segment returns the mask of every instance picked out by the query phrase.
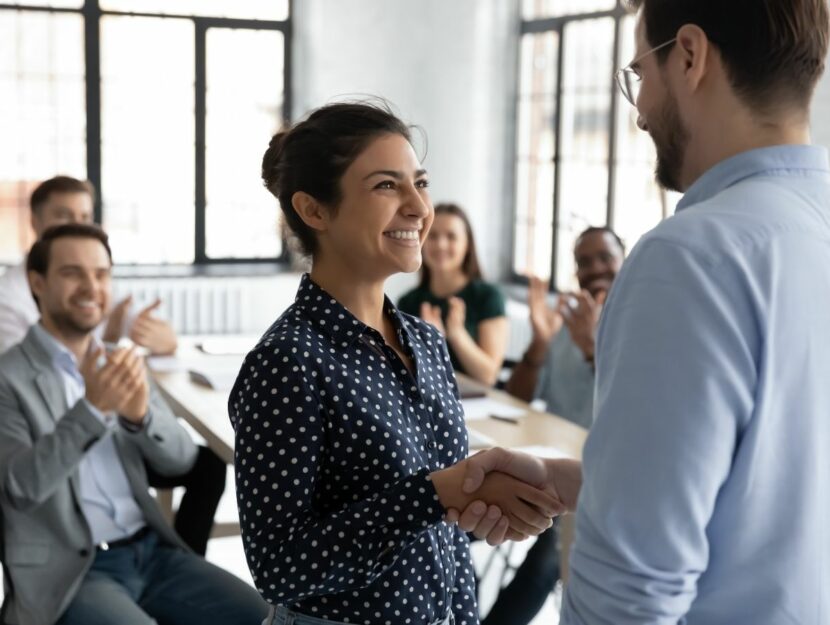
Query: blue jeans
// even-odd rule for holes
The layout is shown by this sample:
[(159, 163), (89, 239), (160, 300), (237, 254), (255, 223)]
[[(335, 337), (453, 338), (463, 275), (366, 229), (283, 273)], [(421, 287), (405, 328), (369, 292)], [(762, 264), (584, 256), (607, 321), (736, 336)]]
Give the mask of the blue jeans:
[[(271, 607), (267, 618), (263, 621), (262, 625), (350, 625), (326, 619), (306, 616), (290, 610), (283, 606)], [(452, 612), (447, 617), (430, 625), (454, 625), (455, 621)]]
[(134, 543), (98, 552), (76, 595), (56, 625), (192, 625), (259, 625), (267, 612), (267, 606), (256, 590), (229, 573), (207, 562), (195, 554), (161, 543), (153, 531)]

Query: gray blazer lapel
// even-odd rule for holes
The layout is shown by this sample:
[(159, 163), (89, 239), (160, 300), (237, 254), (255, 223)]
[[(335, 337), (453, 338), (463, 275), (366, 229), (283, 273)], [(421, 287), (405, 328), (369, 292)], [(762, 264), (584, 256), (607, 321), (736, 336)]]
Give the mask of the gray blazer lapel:
[(62, 381), (52, 372), (41, 370), (36, 376), (35, 383), (45, 402), (49, 410), (51, 416), (55, 421), (66, 412), (68, 408), (65, 397), (62, 391)]

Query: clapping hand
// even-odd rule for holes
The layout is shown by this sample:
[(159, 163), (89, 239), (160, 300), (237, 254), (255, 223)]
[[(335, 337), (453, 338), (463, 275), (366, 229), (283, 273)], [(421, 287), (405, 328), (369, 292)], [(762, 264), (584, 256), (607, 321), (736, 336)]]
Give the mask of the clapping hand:
[(533, 332), (533, 340), (538, 343), (546, 345), (558, 334), (564, 323), (564, 319), (558, 308), (549, 307), (547, 300), (548, 294), (548, 284), (536, 277), (529, 277), (528, 302), (530, 313), (530, 319)]
[(99, 368), (98, 363), (104, 352), (100, 346), (88, 351), (81, 363), (80, 370), (85, 382), (85, 398), (102, 413), (115, 412), (134, 423), (141, 423), (148, 410), (149, 390), (144, 363), (136, 353), (134, 348), (121, 348), (108, 355), (103, 366)]
[(141, 310), (132, 325), (129, 336), (136, 344), (146, 347), (153, 354), (164, 355), (174, 353), (177, 347), (177, 340), (175, 332), (170, 324), (164, 320), (153, 316), (153, 312), (160, 306), (162, 300), (156, 299), (153, 303)]
[(455, 336), (466, 331), (465, 325), (466, 315), (466, 306), (464, 301), (457, 297), (451, 297), (448, 301), (448, 312), (446, 322), (446, 335), (449, 340)]
[(431, 305), (427, 302), (422, 302), (420, 310), (420, 318), (437, 328), (442, 335), (446, 336), (446, 330), (441, 315), (440, 307)]
[(572, 340), (580, 349), (587, 360), (593, 360), (594, 356), (596, 330), (607, 293), (601, 290), (595, 300), (586, 289), (581, 292), (559, 298), (559, 309)]

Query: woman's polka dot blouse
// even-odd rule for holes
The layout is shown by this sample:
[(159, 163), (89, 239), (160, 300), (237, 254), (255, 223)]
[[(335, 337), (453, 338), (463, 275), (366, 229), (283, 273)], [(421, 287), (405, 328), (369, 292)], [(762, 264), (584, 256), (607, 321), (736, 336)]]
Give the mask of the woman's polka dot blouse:
[(467, 538), (458, 528), (447, 526), (429, 474), (459, 461), (467, 456), (467, 435), (445, 341), (431, 325), (398, 311), (387, 299), (387, 312), (397, 329), (399, 341), (415, 366), (411, 374), (378, 332), (364, 324), (305, 275), (294, 303), (272, 326), (246, 358), (229, 399), (229, 414), (236, 432), (235, 467), (241, 530), (248, 563), (259, 592), (273, 605), (284, 605), (307, 616), (368, 625), (428, 624), (453, 613), (457, 625), (478, 624), (473, 575)]

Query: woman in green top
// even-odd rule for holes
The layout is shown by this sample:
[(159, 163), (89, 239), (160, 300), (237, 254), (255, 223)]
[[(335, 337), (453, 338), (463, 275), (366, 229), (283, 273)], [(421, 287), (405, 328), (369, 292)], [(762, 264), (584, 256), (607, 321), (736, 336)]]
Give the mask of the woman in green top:
[(494, 385), (503, 362), (508, 338), (508, 326), (503, 295), (495, 285), (483, 281), (470, 222), (462, 208), (455, 204), (443, 203), (435, 206), (435, 219), (423, 248), (423, 261), (419, 286), (404, 295), (399, 302), (399, 309), (421, 318), (437, 327), (446, 337), (454, 369), (488, 385)]

